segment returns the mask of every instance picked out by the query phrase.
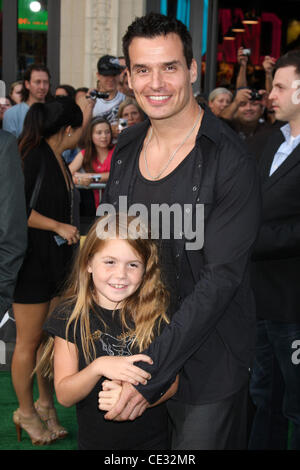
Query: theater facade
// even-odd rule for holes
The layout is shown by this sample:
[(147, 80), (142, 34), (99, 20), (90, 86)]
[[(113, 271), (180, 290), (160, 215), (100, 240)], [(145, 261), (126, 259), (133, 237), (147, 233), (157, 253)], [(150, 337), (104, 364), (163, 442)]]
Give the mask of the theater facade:
[(285, 0), (284, 4), (267, 0), (252, 0), (250, 9), (243, 1), (229, 0), (38, 0), (0, 0), (0, 79), (9, 84), (21, 78), (25, 69), (33, 62), (46, 63), (51, 71), (53, 87), (62, 82), (78, 87), (95, 85), (96, 64), (99, 57), (104, 54), (122, 55), (121, 39), (127, 27), (135, 17), (150, 11), (154, 11), (177, 17), (187, 25), (193, 38), (194, 54), (199, 66), (199, 75), (195, 87), (195, 92), (200, 91), (207, 93), (216, 86), (226, 86), (234, 80), (237, 67), (237, 49), (241, 46), (252, 51), (248, 62), (258, 79), (262, 74), (262, 62), (266, 54), (276, 58), (289, 49), (299, 47), (300, 37), (300, 17), (299, 0)]

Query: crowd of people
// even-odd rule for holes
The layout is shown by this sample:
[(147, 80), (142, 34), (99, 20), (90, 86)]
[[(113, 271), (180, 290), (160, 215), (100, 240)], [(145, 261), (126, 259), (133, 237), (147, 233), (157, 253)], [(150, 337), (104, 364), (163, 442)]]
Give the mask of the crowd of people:
[[(223, 87), (214, 89), (207, 98), (194, 96), (192, 85), (197, 79), (197, 64), (193, 57), (191, 34), (181, 22), (153, 12), (132, 22), (123, 39), (124, 57), (103, 56), (98, 60), (95, 89), (61, 84), (51, 93), (51, 73), (45, 65), (32, 64), (21, 82), (15, 82), (0, 108), (2, 125), (0, 154), (6, 179), (1, 188), (6, 223), (1, 236), (2, 263), (7, 279), (0, 301), (3, 310), (12, 304), (16, 327), (16, 345), (12, 362), (12, 380), (20, 407), (12, 414), (19, 441), (25, 429), (33, 444), (46, 445), (69, 434), (60, 423), (53, 403), (53, 391), (61, 405), (77, 407), (78, 449), (177, 449), (287, 449), (288, 423), (293, 424), (289, 447), (300, 450), (300, 361), (292, 359), (295, 342), (300, 341), (300, 317), (298, 295), (300, 233), (299, 229), (300, 105), (295, 96), (300, 76), (300, 51), (292, 51), (275, 60), (268, 56), (264, 59), (265, 90), (256, 90), (248, 85), (246, 73), (248, 57), (241, 48), (237, 53), (239, 68), (235, 92)], [(173, 208), (177, 203), (185, 213), (179, 216), (186, 223), (178, 236), (176, 214), (161, 214), (157, 234), (152, 233), (153, 205)], [(144, 207), (147, 216), (122, 217), (121, 198), (126, 196), (132, 207)], [(82, 217), (91, 218), (85, 239), (80, 242)], [(191, 242), (203, 228), (203, 246), (190, 248)], [(33, 373), (37, 376), (39, 399), (33, 401)], [(104, 205), (113, 209), (110, 214), (96, 217), (96, 211)], [(103, 194), (89, 186), (98, 181), (107, 185)], [(167, 222), (170, 236), (164, 235)], [(249, 414), (249, 402), (255, 407)]]

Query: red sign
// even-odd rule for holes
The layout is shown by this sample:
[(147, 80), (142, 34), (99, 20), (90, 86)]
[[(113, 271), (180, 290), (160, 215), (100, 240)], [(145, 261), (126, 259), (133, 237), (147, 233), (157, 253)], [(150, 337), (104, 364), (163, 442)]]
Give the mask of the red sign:
[[(218, 61), (222, 61), (235, 63), (237, 59), (237, 49), (242, 46), (251, 49), (251, 62), (255, 65), (261, 65), (264, 59), (260, 52), (261, 47), (261, 28), (263, 23), (271, 23), (272, 27), (272, 37), (270, 41), (271, 47), (269, 54), (267, 54), (277, 59), (281, 54), (281, 47), (282, 21), (273, 13), (262, 13), (257, 24), (249, 25), (245, 24), (245, 32), (241, 33), (235, 33), (236, 37), (235, 40), (230, 41), (224, 40), (222, 44), (218, 46)], [(233, 17), (230, 9), (219, 9), (219, 20), (222, 36), (226, 33), (236, 20), (244, 20), (244, 15), (242, 9), (236, 8), (233, 13)]]

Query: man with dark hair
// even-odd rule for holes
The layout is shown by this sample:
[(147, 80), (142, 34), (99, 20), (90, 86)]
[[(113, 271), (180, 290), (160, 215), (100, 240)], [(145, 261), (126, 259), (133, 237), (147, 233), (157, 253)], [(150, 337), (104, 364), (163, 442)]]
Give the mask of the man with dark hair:
[(259, 163), (262, 185), (263, 211), (262, 224), (253, 255), (253, 284), (257, 307), (258, 331), (256, 355), (251, 382), (250, 392), (257, 409), (255, 416), (249, 445), (250, 449), (287, 449), (288, 419), (292, 424), (291, 448), (300, 450), (300, 307), (299, 284), (300, 262), (300, 93), (300, 51), (291, 51), (279, 59), (276, 64), (272, 90), (269, 96), (275, 112), (276, 119), (288, 123), (272, 132), (261, 152)]
[(160, 36), (166, 37), (169, 34), (174, 34), (178, 35), (181, 41), (184, 55), (186, 62), (187, 68), (190, 69), (193, 58), (192, 38), (185, 25), (181, 22), (163, 15), (158, 16), (154, 14), (149, 14), (139, 19), (131, 24), (123, 38), (123, 49), (125, 60), (128, 70), (130, 70), (130, 63), (129, 46), (134, 38), (147, 38), (151, 39)]
[(219, 117), (225, 121), (241, 138), (245, 143), (249, 152), (255, 156), (261, 151), (261, 148), (272, 129), (272, 125), (263, 119), (263, 115), (266, 102), (265, 94), (264, 90), (257, 91), (248, 87), (238, 88), (235, 94), (233, 101), (220, 113)]
[(32, 64), (24, 74), (22, 94), (22, 102), (19, 104), (14, 106), (9, 110), (5, 114), (3, 122), (3, 129), (13, 134), (18, 138), (22, 132), (25, 117), (31, 105), (38, 102), (45, 102), (50, 89), (50, 73), (47, 67), (41, 64)]
[[(171, 295), (170, 315), (171, 321), (145, 352), (153, 359), (153, 366), (138, 365), (150, 371), (151, 377), (147, 385), (134, 387), (125, 382), (119, 402), (105, 417), (118, 420), (134, 419), (165, 393), (180, 371), (179, 389), (175, 397), (167, 403), (172, 425), (172, 449), (240, 449), (246, 447), (246, 417), (249, 370), (255, 339), (255, 323), (254, 300), (250, 289), (249, 262), (252, 247), (258, 231), (260, 206), (259, 185), (254, 159), (248, 155), (235, 133), (212, 114), (210, 110), (199, 106), (193, 95), (192, 85), (197, 77), (197, 65), (193, 57), (191, 37), (182, 22), (153, 13), (136, 20), (128, 29), (123, 42), (130, 86), (133, 90), (138, 103), (150, 119), (123, 131), (118, 139), (104, 201), (121, 211), (121, 196), (128, 196), (128, 204), (141, 203), (149, 216), (155, 207), (168, 207), (171, 211), (159, 220), (160, 254), (164, 278)], [(169, 225), (170, 237), (164, 235), (165, 224), (173, 220), (178, 227)], [(200, 243), (197, 237), (203, 229), (205, 242)], [(175, 204), (181, 214), (172, 214)], [(184, 218), (184, 224), (179, 233), (177, 229)]]

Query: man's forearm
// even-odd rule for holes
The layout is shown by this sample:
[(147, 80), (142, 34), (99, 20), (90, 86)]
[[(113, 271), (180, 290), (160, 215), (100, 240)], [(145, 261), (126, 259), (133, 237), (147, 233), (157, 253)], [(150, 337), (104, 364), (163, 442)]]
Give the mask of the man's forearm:
[(157, 406), (162, 403), (163, 403), (168, 400), (173, 396), (174, 396), (177, 391), (179, 382), (179, 374), (178, 376), (177, 374), (176, 379), (164, 395), (158, 400), (153, 404), (149, 406), (150, 408), (156, 406)]
[(247, 65), (241, 64), (237, 77), (236, 82), (236, 89), (242, 88), (243, 87), (247, 87), (247, 80), (246, 75)]
[(154, 363), (152, 367), (141, 363), (135, 364), (151, 374), (151, 379), (146, 385), (135, 387), (144, 397), (148, 402), (152, 404), (161, 398), (167, 391), (175, 379), (176, 375), (186, 362), (206, 341), (223, 315), (239, 286), (241, 277), (245, 270), (246, 258), (225, 266), (204, 268), (202, 278), (197, 284), (192, 294), (187, 297), (173, 317), (171, 323), (165, 327), (161, 335), (143, 352), (151, 357)]
[(235, 101), (234, 101), (229, 105), (220, 113), (220, 117), (224, 119), (231, 120), (232, 120), (235, 114), (238, 109), (238, 103)]
[(273, 78), (272, 73), (267, 73), (266, 71), (265, 80), (265, 88), (268, 94), (269, 93), (272, 91), (273, 83)]

